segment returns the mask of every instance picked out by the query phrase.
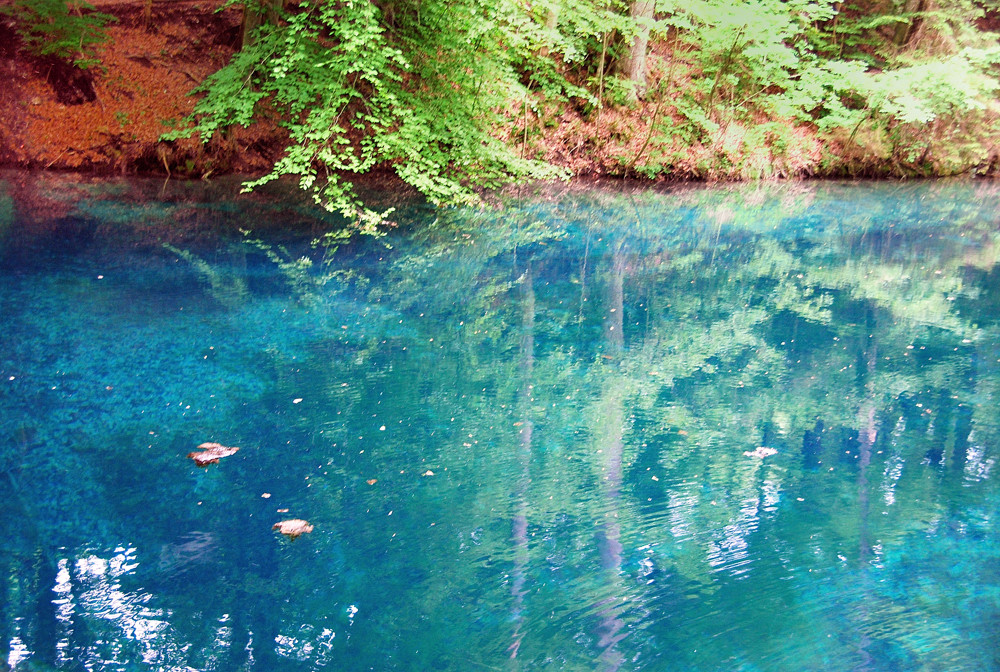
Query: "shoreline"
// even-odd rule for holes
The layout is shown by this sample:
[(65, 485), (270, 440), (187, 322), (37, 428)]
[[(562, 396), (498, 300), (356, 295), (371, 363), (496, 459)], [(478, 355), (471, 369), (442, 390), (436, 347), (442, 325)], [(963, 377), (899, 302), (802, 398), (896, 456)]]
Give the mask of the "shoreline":
[[(86, 175), (197, 179), (231, 175), (260, 176), (270, 171), (285, 149), (288, 133), (272, 119), (229, 128), (206, 143), (194, 138), (165, 142), (159, 138), (192, 112), (196, 99), (191, 90), (230, 60), (238, 45), (241, 15), (238, 9), (215, 10), (216, 2), (154, 3), (152, 28), (143, 18), (143, 3), (126, 0), (96, 0), (96, 7), (117, 17), (105, 28), (110, 40), (96, 48), (101, 66), (89, 72), (93, 99), (68, 102), (67, 82), (53, 79), (52, 62), (30, 57), (17, 48), (11, 28), (0, 20), (0, 76), (8, 81), (0, 92), (0, 170), (70, 171)], [(526, 157), (535, 158), (572, 173), (572, 180), (628, 180), (650, 185), (697, 183), (714, 184), (762, 180), (974, 178), (1000, 176), (1000, 138), (978, 137), (978, 147), (945, 148), (955, 156), (937, 157), (928, 144), (929, 160), (907, 165), (887, 148), (883, 139), (862, 131), (855, 136), (821, 135), (813, 124), (764, 116), (753, 121), (726, 120), (715, 133), (698, 139), (683, 139), (675, 131), (683, 121), (677, 108), (695, 80), (678, 79), (660, 100), (641, 100), (589, 110), (579, 101), (534, 101), (538, 107), (505, 114), (498, 136)], [(650, 46), (650, 78), (668, 76), (667, 65), (687, 56), (661, 43)]]

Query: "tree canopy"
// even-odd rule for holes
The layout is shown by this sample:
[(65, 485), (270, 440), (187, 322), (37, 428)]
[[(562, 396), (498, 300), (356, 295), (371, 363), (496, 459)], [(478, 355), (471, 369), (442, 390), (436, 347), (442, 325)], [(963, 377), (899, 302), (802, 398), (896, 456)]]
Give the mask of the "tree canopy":
[[(636, 168), (650, 174), (670, 171), (669, 151), (679, 143), (709, 144), (720, 135), (732, 135), (731, 143), (705, 160), (722, 165), (738, 156), (748, 177), (779, 173), (795, 125), (809, 125), (850, 152), (852, 146), (908, 172), (952, 172), (988, 161), (988, 148), (973, 138), (996, 121), (997, 64), (1000, 51), (995, 35), (978, 28), (992, 6), (967, 0), (868, 2), (847, 6), (833, 0), (810, 2), (769, 0), (632, 3), (561, 0), (529, 5), (519, 2), (313, 0), (271, 7), (273, 21), (259, 24), (232, 63), (205, 82), (192, 127), (173, 135), (195, 132), (205, 139), (233, 124), (249, 124), (262, 115), (277, 115), (290, 134), (287, 152), (258, 184), (293, 174), (329, 208), (372, 222), (375, 213), (362, 213), (343, 175), (387, 165), (436, 203), (469, 201), (473, 188), (515, 177), (553, 177), (559, 172), (525, 152), (530, 123), (543, 121), (546, 105), (568, 103), (596, 110), (643, 96), (657, 99), (657, 113), (642, 151), (648, 156)], [(753, 165), (755, 149), (767, 149), (766, 164)], [(670, 50), (647, 48), (650, 37)], [(250, 13), (260, 7), (233, 0)]]
[[(385, 215), (363, 209), (351, 186), (351, 176), (386, 167), (437, 204), (472, 202), (480, 189), (523, 178), (553, 178), (568, 174), (567, 167), (600, 163), (600, 170), (623, 175), (686, 178), (750, 178), (812, 175), (921, 176), (996, 171), (999, 139), (997, 4), (992, 0), (867, 0), (850, 4), (828, 0), (691, 0), (547, 0), (530, 4), (511, 0), (227, 0), (220, 9), (243, 14), (241, 46), (228, 63), (201, 83), (194, 113), (163, 137), (174, 140), (195, 135), (206, 142), (240, 135), (235, 129), (263, 121), (284, 128), (286, 144), (266, 176), (247, 184), (251, 188), (282, 176), (293, 176), (327, 208), (369, 227)], [(107, 17), (84, 2), (14, 0), (2, 8), (27, 49), (92, 66)]]

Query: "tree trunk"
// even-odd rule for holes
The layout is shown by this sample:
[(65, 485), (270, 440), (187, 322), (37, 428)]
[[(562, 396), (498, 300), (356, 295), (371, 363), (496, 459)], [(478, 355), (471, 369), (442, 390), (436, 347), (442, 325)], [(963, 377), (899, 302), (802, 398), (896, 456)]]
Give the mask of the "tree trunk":
[(630, 7), (630, 15), (636, 26), (636, 32), (633, 37), (628, 56), (621, 64), (621, 74), (625, 75), (633, 85), (636, 99), (645, 97), (647, 89), (647, 50), (650, 30), (649, 23), (653, 18), (655, 3), (651, 0), (634, 0)]
[(625, 374), (621, 371), (620, 362), (624, 352), (624, 280), (626, 272), (626, 256), (620, 245), (614, 252), (608, 281), (606, 302), (608, 306), (604, 321), (604, 354), (610, 357), (609, 376), (597, 417), (598, 425), (595, 432), (602, 457), (601, 493), (604, 500), (604, 521), (596, 536), (600, 560), (607, 586), (608, 597), (596, 604), (599, 620), (597, 645), (601, 650), (596, 667), (601, 672), (616, 672), (626, 663), (626, 657), (617, 646), (628, 634), (625, 621), (622, 617), (627, 589), (622, 581), (623, 563), (621, 492), (624, 464), (624, 438), (626, 425), (625, 404)]
[(279, 17), (285, 6), (285, 0), (260, 0), (255, 8), (245, 4), (241, 28), (241, 48), (251, 45), (254, 40), (254, 31), (261, 26), (267, 24), (277, 24)]
[(894, 44), (900, 48), (905, 47), (915, 34), (922, 20), (919, 14), (926, 10), (926, 0), (906, 0), (904, 7), (904, 12), (908, 15), (918, 14), (915, 18), (909, 18), (904, 22), (897, 24), (894, 34), (893, 39)]

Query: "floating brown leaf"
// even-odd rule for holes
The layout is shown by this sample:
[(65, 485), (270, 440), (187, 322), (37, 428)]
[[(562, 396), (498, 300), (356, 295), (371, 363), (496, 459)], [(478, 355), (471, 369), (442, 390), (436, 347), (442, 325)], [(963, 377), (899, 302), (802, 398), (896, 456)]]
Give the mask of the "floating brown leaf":
[(229, 447), (213, 442), (207, 442), (199, 445), (198, 447), (203, 452), (190, 452), (187, 457), (194, 460), (197, 466), (201, 467), (205, 467), (210, 464), (217, 463), (220, 458), (229, 456), (239, 451), (239, 447)]
[(277, 531), (293, 540), (303, 534), (312, 532), (315, 527), (306, 521), (301, 519), (290, 519), (279, 522), (273, 525), (272, 529)]

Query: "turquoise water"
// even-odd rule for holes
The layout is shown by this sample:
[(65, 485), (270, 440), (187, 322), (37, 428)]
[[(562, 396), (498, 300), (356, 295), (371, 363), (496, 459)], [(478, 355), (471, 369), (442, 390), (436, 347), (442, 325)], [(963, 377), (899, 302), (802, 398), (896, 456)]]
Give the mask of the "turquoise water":
[[(493, 211), (434, 210), (385, 193), (371, 195), (381, 207), (396, 205), (398, 225), (385, 236), (332, 245), (321, 236), (335, 227), (290, 191), (238, 198), (236, 185), (103, 181), (9, 173), (0, 182), (0, 454), (3, 550), (0, 554), (0, 653), (14, 670), (798, 670), (1000, 670), (1000, 498), (996, 464), (1000, 450), (1000, 187), (990, 183), (821, 183), (638, 191), (619, 186), (523, 192)], [(241, 449), (202, 469), (185, 456), (209, 440)], [(291, 542), (271, 528), (283, 519), (307, 519), (314, 530)]]

